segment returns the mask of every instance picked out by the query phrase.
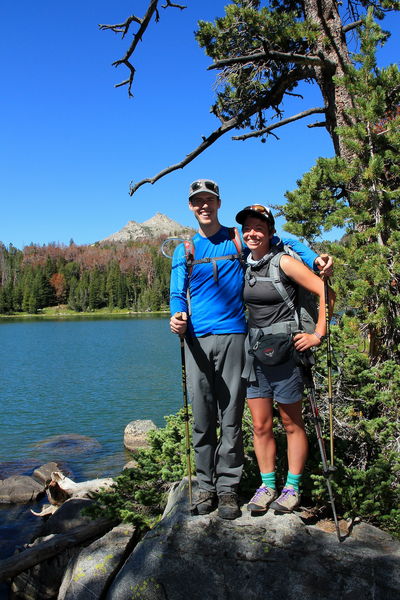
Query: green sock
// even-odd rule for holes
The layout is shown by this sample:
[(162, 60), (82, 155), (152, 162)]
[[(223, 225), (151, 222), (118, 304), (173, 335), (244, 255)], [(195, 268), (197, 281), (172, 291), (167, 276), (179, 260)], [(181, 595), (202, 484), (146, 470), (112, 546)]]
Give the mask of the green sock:
[(288, 471), (285, 487), (287, 485), (292, 485), (294, 489), (298, 492), (299, 492), (299, 487), (302, 476), (302, 474), (296, 475), (293, 474)]
[(267, 487), (273, 488), (274, 489), (276, 488), (275, 477), (275, 471), (268, 473), (260, 473), (262, 481), (263, 484)]

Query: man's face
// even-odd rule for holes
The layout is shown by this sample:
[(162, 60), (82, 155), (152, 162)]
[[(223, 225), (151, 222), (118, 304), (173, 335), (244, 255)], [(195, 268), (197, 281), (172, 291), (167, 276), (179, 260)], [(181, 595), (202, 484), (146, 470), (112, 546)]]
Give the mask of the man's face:
[(206, 192), (200, 192), (190, 198), (189, 203), (189, 207), (200, 225), (210, 225), (216, 223), (218, 219), (217, 215), (221, 202), (219, 198), (213, 194)]

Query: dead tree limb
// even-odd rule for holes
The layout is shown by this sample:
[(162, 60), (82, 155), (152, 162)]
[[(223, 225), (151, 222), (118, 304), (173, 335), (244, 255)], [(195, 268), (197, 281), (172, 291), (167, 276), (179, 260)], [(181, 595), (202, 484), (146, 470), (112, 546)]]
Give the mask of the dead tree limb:
[(203, 138), (202, 143), (185, 157), (182, 161), (164, 169), (153, 177), (144, 179), (134, 184), (131, 182), (129, 193), (131, 197), (143, 184), (149, 183), (153, 184), (166, 175), (176, 170), (181, 169), (192, 161), (213, 144), (221, 137), (230, 130), (235, 128), (240, 121), (239, 117), (235, 117), (225, 122), (216, 130), (210, 134), (207, 138)]
[(207, 137), (203, 137), (202, 143), (186, 156), (182, 161), (164, 169), (153, 177), (144, 179), (136, 183), (131, 182), (129, 194), (131, 196), (143, 185), (147, 183), (153, 184), (166, 175), (176, 170), (183, 168), (217, 141), (221, 137), (229, 131), (240, 126), (248, 119), (255, 114), (263, 110), (279, 105), (287, 87), (292, 83), (299, 80), (308, 78), (312, 75), (307, 67), (300, 70), (295, 68), (291, 71), (271, 89), (268, 98), (258, 102), (243, 112), (222, 123), (220, 127), (213, 132)]
[(102, 536), (117, 524), (107, 519), (101, 519), (90, 523), (73, 528), (69, 532), (61, 534), (56, 534), (49, 539), (29, 547), (25, 550), (6, 559), (0, 561), (0, 581), (4, 581), (60, 553), (66, 549), (83, 543), (91, 539), (95, 539)]
[(185, 7), (187, 6), (177, 4), (170, 1), (171, 0), (166, 0), (166, 4), (161, 6), (163, 7), (162, 8), (172, 7), (181, 9), (182, 10), (183, 10), (188, 7)]
[[(159, 21), (158, 0), (150, 0), (145, 16), (142, 18), (132, 15), (123, 23), (111, 25), (99, 24), (100, 30), (110, 30), (122, 34), (122, 39), (127, 34), (132, 23), (135, 23), (139, 25), (138, 31), (133, 34), (133, 40), (124, 57), (113, 62), (112, 65), (117, 67), (123, 64), (130, 70), (129, 78), (115, 85), (117, 88), (128, 84), (128, 94), (131, 98), (133, 95), (131, 91), (135, 73), (135, 69), (130, 60), (131, 57), (142, 38), (153, 16), (155, 16), (155, 22)], [(168, 0), (166, 0), (166, 4), (161, 7), (163, 8), (172, 7), (181, 9), (182, 10), (186, 8), (185, 6), (176, 4)]]
[(258, 137), (269, 133), (275, 129), (295, 121), (306, 117), (312, 114), (316, 114), (325, 113), (325, 109), (321, 107), (319, 108), (312, 108), (282, 120), (276, 123), (259, 130), (246, 134), (239, 136), (233, 136), (232, 139), (235, 140), (244, 140), (248, 139), (252, 137)]

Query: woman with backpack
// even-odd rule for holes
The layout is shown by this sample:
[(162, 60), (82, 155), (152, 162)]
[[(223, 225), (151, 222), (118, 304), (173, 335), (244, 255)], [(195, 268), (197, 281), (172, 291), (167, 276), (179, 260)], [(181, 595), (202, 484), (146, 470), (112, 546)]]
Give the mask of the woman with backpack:
[[(273, 215), (267, 207), (256, 204), (245, 208), (236, 215), (236, 221), (242, 225), (243, 238), (250, 251), (247, 261), (244, 291), (244, 301), (247, 306), (249, 331), (246, 343), (246, 365), (242, 375), (247, 381), (247, 400), (252, 416), (254, 432), (254, 446), (262, 482), (246, 507), (252, 512), (264, 512), (269, 506), (279, 512), (292, 512), (300, 503), (299, 485), (307, 457), (308, 445), (302, 414), (303, 375), (301, 365), (306, 360), (307, 352), (311, 347), (320, 345), (326, 333), (324, 282), (299, 260), (269, 245), (275, 230)], [(276, 446), (273, 431), (273, 400), (277, 403), (287, 440), (288, 476), (279, 498), (275, 482)], [(301, 286), (319, 298), (318, 318), (312, 333), (303, 332), (296, 308), (297, 288)], [(333, 309), (333, 292), (330, 293), (330, 304)]]

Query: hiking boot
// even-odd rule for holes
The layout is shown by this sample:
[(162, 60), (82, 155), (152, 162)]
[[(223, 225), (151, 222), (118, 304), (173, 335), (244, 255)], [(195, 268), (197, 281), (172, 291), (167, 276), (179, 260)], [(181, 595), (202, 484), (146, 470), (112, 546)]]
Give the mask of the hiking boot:
[(203, 515), (207, 514), (211, 512), (215, 509), (217, 497), (214, 491), (203, 490), (199, 490), (199, 491), (193, 505), (193, 507), (199, 515)]
[(231, 520), (236, 518), (240, 516), (241, 512), (239, 507), (237, 494), (234, 492), (229, 492), (218, 495), (218, 516), (223, 519)]
[(287, 485), (282, 491), (278, 499), (270, 504), (270, 508), (276, 511), (285, 513), (289, 513), (299, 506), (300, 502), (300, 494), (294, 489), (292, 485)]
[(277, 492), (274, 488), (268, 487), (263, 484), (260, 488), (258, 488), (253, 496), (247, 506), (247, 510), (253, 512), (262, 512), (266, 511), (268, 507), (277, 497)]

